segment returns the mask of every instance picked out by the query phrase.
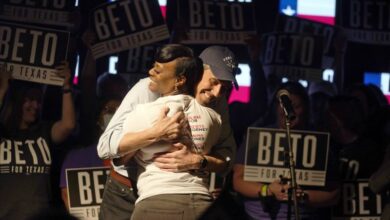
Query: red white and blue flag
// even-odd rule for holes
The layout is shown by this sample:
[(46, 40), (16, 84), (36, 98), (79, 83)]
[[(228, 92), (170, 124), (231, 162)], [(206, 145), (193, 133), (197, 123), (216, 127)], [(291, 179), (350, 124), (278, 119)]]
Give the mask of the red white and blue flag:
[(336, 0), (314, 0), (316, 1), (310, 0), (280, 0), (279, 10), (283, 13), (287, 15), (294, 16), (315, 21), (332, 25), (334, 25), (335, 21), (335, 14)]

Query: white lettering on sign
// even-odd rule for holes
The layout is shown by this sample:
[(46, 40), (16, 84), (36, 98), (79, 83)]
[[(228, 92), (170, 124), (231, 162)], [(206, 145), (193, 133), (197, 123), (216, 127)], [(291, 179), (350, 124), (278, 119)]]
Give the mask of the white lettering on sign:
[(270, 153), (271, 155), (270, 149), (272, 137), (271, 133), (267, 132), (261, 132), (259, 136), (258, 144), (259, 142), (258, 151), (258, 157), (257, 163), (260, 164), (268, 164), (270, 160)]
[(56, 9), (61, 9), (65, 7), (66, 5), (66, 0), (9, 0), (10, 3), (14, 4), (18, 4), (21, 6), (28, 6), (35, 7), (46, 8), (50, 7)]
[(325, 46), (324, 44), (325, 52), (326, 52), (330, 49), (332, 38), (334, 34), (334, 30), (333, 27), (322, 25), (324, 24), (317, 23), (302, 19), (298, 20), (298, 19), (286, 17), (286, 23), (284, 29), (285, 32), (290, 33), (295, 33), (293, 32), (301, 33), (305, 33), (307, 29), (310, 29), (311, 34), (324, 36), (325, 40)]
[(360, 165), (359, 161), (342, 157), (340, 159), (340, 171), (343, 176), (341, 177), (345, 180), (355, 180), (359, 171)]
[[(117, 4), (112, 4), (104, 8), (97, 9), (94, 13), (95, 27), (97, 34), (99, 39), (104, 40), (112, 37), (116, 37), (124, 34), (126, 30), (118, 28), (118, 23), (122, 23), (128, 25), (122, 28), (129, 29), (132, 33), (138, 29), (149, 27), (153, 25), (153, 21), (151, 13), (149, 9), (148, 1), (138, 0), (134, 0), (132, 1), (128, 0), (126, 1), (122, 1)], [(115, 11), (122, 11), (126, 16), (126, 18), (119, 17), (115, 16)], [(137, 20), (139, 20), (139, 24), (134, 23)]]
[(154, 47), (152, 46), (143, 46), (145, 47), (140, 47), (134, 48), (129, 50), (126, 68), (127, 73), (128, 72), (133, 72), (146, 70), (147, 72), (149, 66), (147, 64), (151, 64), (153, 55)]
[(99, 177), (102, 176), (103, 176), (103, 171), (93, 171), (93, 182), (95, 186), (94, 185), (96, 200), (97, 203), (101, 203), (102, 201), (102, 193), (101, 193), (104, 188), (104, 184), (99, 184)]
[[(238, 3), (232, 3), (228, 4), (224, 2), (206, 1), (192, 0), (187, 1), (189, 5), (190, 27), (196, 27), (217, 28), (217, 21), (221, 22), (218, 27), (222, 29), (228, 29), (239, 30), (244, 29), (244, 18), (242, 5)], [(231, 20), (225, 20), (229, 18)], [(219, 14), (219, 17), (216, 15)]]
[(103, 183), (99, 182), (99, 180), (102, 176), (107, 175), (108, 175), (109, 170), (105, 171), (99, 170), (95, 170), (91, 172), (83, 171), (79, 171), (77, 174), (79, 189), (80, 200), (80, 204), (85, 205), (89, 204), (96, 203), (100, 204), (102, 201), (102, 194), (104, 187), (104, 181)]
[(9, 140), (5, 140), (0, 143), (0, 163), (1, 165), (6, 164), (10, 164), (12, 159), (12, 155), (11, 148), (12, 148), (11, 141)]
[(291, 64), (307, 66), (311, 65), (313, 62), (313, 57), (315, 46), (315, 42), (313, 38), (308, 36), (280, 35), (270, 35), (267, 39), (266, 46), (266, 50), (264, 54), (264, 64), (270, 64), (268, 63), (279, 64)]
[[(271, 163), (276, 166), (283, 166), (284, 164), (283, 156), (284, 150), (288, 148), (288, 146), (284, 146), (281, 144), (282, 142), (287, 143), (285, 133), (277, 133), (273, 136), (271, 132), (263, 131), (259, 133), (258, 147), (258, 151), (257, 164), (267, 164)], [(317, 140), (316, 136), (312, 135), (307, 135), (303, 137), (301, 134), (291, 134), (291, 144), (293, 151), (294, 156), (294, 160), (296, 161), (298, 148), (298, 144), (302, 141), (302, 149), (299, 151), (302, 151), (302, 166), (306, 168), (314, 168), (316, 160), (317, 144)], [(271, 151), (271, 146), (273, 146), (273, 151)]]
[(78, 175), (79, 190), (80, 200), (80, 204), (84, 205), (87, 204), (91, 204), (93, 200), (91, 186), (91, 180), (89, 177), (89, 173), (87, 172), (79, 172)]
[(383, 30), (390, 29), (390, 24), (389, 19), (390, 13), (390, 5), (388, 1), (371, 1), (351, 0), (349, 7), (350, 14), (349, 21), (349, 25), (354, 28), (370, 29), (377, 30)]
[[(14, 61), (17, 62), (24, 62), (34, 64), (36, 60), (37, 50), (37, 46), (42, 46), (42, 53), (40, 59), (37, 60), (41, 63), (37, 63), (46, 66), (50, 66), (54, 64), (55, 58), (55, 53), (57, 48), (58, 36), (54, 33), (44, 33), (40, 31), (24, 29), (25, 28), (16, 28), (13, 34), (11, 27), (4, 26), (0, 26), (0, 59), (10, 59), (10, 62)], [(32, 38), (32, 43), (26, 44), (22, 39), (27, 38)], [(24, 51), (31, 51), (26, 58), (28, 60), (23, 60), (22, 55), (27, 53)]]
[(375, 194), (371, 192), (368, 186), (368, 182), (360, 182), (356, 184), (352, 183), (344, 183), (342, 189), (342, 201), (341, 203), (343, 207), (342, 208), (343, 215), (380, 215), (382, 212), (382, 203), (381, 196)]
[(32, 158), (32, 164), (36, 165), (40, 164), (39, 159), (37, 154), (38, 148), (40, 153), (39, 155), (42, 159), (41, 164), (42, 162), (46, 165), (51, 165), (51, 156), (49, 148), (44, 138), (40, 137), (35, 140), (25, 140), (24, 142), (20, 141), (13, 141), (6, 139), (0, 143), (0, 165), (8, 165), (12, 164), (19, 165), (26, 165), (26, 158)]

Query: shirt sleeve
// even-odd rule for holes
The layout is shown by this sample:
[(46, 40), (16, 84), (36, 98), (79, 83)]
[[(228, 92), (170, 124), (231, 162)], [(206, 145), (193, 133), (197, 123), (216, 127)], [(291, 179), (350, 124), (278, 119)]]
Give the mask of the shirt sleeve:
[(123, 123), (126, 118), (127, 114), (131, 112), (137, 104), (147, 103), (155, 100), (158, 96), (157, 94), (150, 91), (148, 87), (150, 81), (149, 77), (145, 79), (141, 79), (127, 94), (103, 133), (100, 137), (97, 147), (98, 154), (100, 158), (105, 159), (110, 159), (119, 157), (118, 150), (120, 139), (122, 135), (123, 129)]
[(222, 99), (222, 101), (217, 105), (216, 111), (221, 115), (222, 125), (221, 130), (221, 134), (217, 145), (212, 148), (210, 155), (221, 159), (227, 161), (227, 166), (225, 170), (219, 174), (223, 175), (227, 175), (232, 169), (236, 154), (236, 148), (237, 150), (236, 144), (231, 127), (230, 122), (228, 108), (226, 99)]

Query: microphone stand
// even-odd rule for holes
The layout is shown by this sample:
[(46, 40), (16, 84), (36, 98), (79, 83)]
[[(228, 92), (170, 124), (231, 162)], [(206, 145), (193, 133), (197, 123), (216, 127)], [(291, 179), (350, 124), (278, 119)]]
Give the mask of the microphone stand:
[[(300, 220), (297, 197), (296, 193), (297, 191), (297, 186), (295, 170), (295, 164), (293, 152), (291, 143), (290, 130), (290, 117), (287, 113), (285, 119), (286, 117), (285, 123), (286, 127), (286, 131), (288, 146), (288, 160), (287, 162), (290, 170), (291, 178), (292, 190), (288, 191), (289, 195), (288, 196), (288, 219), (291, 219), (291, 197), (295, 205), (294, 206), (295, 218), (296, 220)], [(292, 197), (291, 195), (292, 192)]]

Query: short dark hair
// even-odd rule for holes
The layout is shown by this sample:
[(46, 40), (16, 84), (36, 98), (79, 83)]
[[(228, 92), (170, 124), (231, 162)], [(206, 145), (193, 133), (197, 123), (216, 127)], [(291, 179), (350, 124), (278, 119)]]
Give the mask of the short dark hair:
[(167, 44), (158, 48), (156, 52), (154, 57), (155, 61), (161, 63), (165, 63), (170, 62), (177, 59), (177, 64), (175, 72), (176, 76), (183, 76), (186, 78), (185, 87), (187, 93), (193, 96), (195, 95), (195, 88), (201, 79), (203, 74), (203, 63), (201, 59), (194, 55), (194, 53), (192, 49), (183, 45), (177, 44)]

